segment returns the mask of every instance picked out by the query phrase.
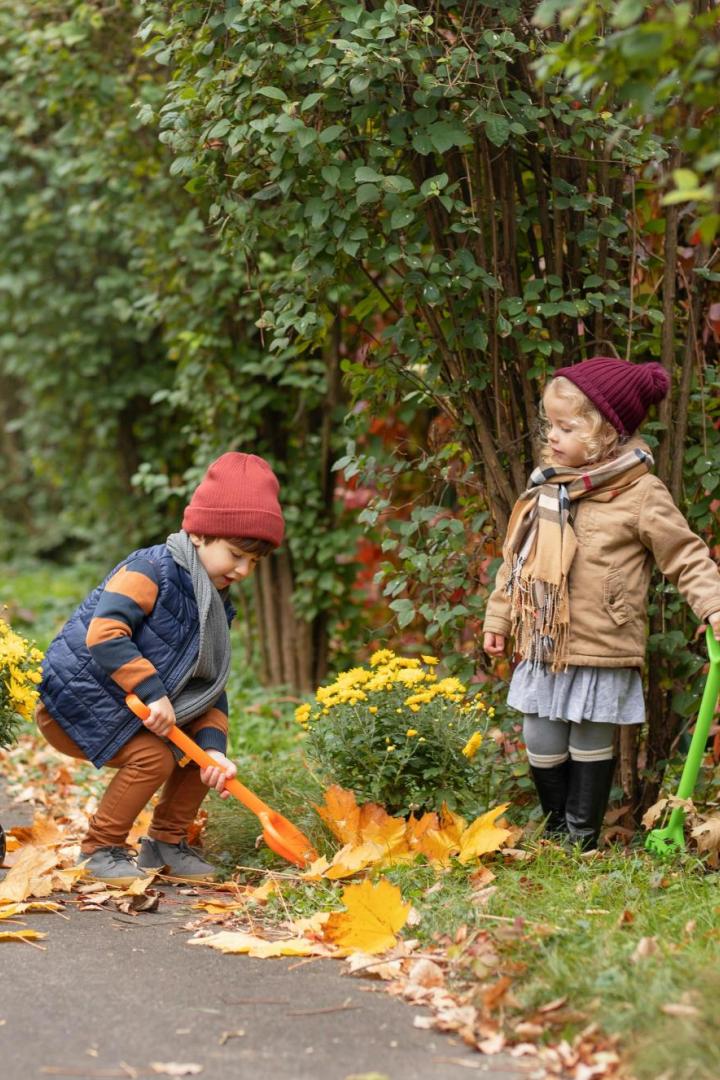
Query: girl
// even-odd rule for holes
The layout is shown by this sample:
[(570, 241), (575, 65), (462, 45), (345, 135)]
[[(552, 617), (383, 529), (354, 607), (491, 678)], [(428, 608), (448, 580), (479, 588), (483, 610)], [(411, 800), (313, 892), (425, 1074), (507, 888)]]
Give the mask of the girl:
[(522, 658), (511, 679), (507, 704), (524, 714), (523, 732), (532, 775), (549, 830), (566, 833), (586, 851), (596, 847), (609, 796), (615, 765), (613, 746), (616, 725), (643, 723), (645, 716), (641, 677), (645, 651), (647, 600), (652, 561), (678, 587), (700, 621), (708, 620), (720, 639), (720, 574), (705, 544), (690, 529), (662, 482), (649, 472), (654, 461), (646, 444), (634, 435), (650, 406), (665, 398), (670, 380), (658, 363), (637, 365), (613, 358), (597, 357), (556, 371), (542, 398), (547, 424), (543, 461), (513, 509), (503, 550), (504, 556), (488, 606), (484, 626), (484, 650), (495, 657), (503, 654), (509, 634)]

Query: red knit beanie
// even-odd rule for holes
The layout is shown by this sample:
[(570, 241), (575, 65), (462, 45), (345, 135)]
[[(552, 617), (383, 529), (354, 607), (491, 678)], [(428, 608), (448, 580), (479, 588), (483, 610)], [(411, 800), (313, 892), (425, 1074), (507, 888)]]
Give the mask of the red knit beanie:
[(654, 362), (635, 364), (615, 358), (597, 356), (569, 367), (558, 369), (553, 373), (553, 377), (561, 376), (573, 382), (590, 400), (597, 409), (621, 435), (631, 436), (643, 421), (650, 406), (662, 400), (669, 390), (670, 378), (661, 364)]
[(277, 547), (282, 541), (284, 533), (284, 520), (278, 499), (279, 483), (269, 464), (259, 456), (236, 452), (227, 452), (210, 465), (203, 479), (194, 492), (183, 516), (182, 527), (188, 532), (217, 537), (258, 539), (267, 540)]

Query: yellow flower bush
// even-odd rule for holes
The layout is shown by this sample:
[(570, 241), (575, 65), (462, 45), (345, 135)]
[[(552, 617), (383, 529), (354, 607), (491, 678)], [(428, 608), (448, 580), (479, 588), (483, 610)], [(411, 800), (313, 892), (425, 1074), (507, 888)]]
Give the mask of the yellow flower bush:
[(294, 717), (308, 735), (305, 744), (308, 756), (323, 782), (354, 790), (358, 802), (379, 802), (391, 813), (410, 813), (447, 807), (464, 812), (480, 812), (491, 800), (493, 783), (499, 779), (500, 752), (495, 741), (483, 738), (493, 723), (494, 710), (454, 677), (440, 678), (436, 670), (439, 660), (430, 655), (407, 659), (386, 648), (371, 655), (368, 665), (340, 673), (332, 683), (318, 688), (313, 702), (299, 706)]
[(11, 628), (7, 622), (0, 618), (0, 747), (10, 745), (14, 739), (19, 722), (32, 716), (38, 696), (37, 686), (41, 678), (39, 666), (43, 654)]

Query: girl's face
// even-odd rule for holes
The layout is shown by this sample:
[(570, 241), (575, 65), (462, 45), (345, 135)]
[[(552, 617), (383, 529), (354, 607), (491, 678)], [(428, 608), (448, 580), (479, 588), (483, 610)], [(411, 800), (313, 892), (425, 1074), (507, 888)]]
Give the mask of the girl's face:
[(547, 442), (552, 454), (553, 464), (577, 469), (588, 462), (588, 450), (584, 437), (586, 433), (582, 419), (571, 409), (570, 404), (550, 391), (544, 398), (544, 409), (548, 421)]

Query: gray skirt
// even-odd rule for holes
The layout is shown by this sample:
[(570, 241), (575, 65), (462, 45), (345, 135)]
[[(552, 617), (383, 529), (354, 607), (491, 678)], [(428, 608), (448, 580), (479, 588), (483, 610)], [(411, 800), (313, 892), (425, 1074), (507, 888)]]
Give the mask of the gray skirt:
[(509, 706), (525, 714), (579, 723), (585, 720), (623, 725), (642, 724), (645, 719), (645, 707), (641, 677), (637, 668), (604, 668), (576, 666), (555, 673), (547, 669), (533, 669), (528, 661), (522, 661), (514, 671), (510, 685), (507, 702)]

